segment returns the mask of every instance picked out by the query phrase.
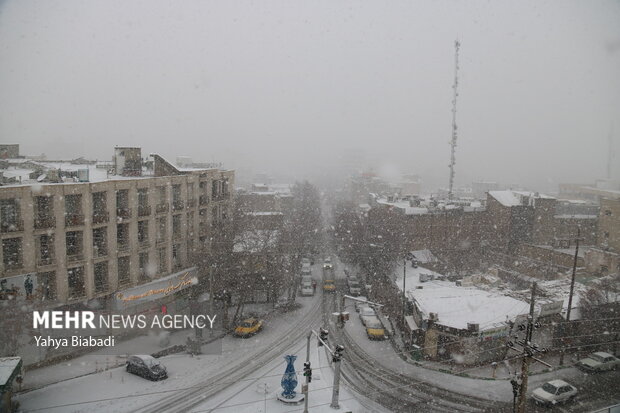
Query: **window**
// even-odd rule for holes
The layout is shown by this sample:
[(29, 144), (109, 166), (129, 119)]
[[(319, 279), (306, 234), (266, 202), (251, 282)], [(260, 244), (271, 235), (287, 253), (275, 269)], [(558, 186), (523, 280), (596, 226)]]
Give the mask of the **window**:
[(130, 257), (118, 257), (118, 282), (120, 286), (124, 286), (130, 284)]
[(69, 299), (75, 299), (85, 297), (84, 269), (84, 267), (78, 267), (72, 268), (67, 270), (68, 282), (68, 287)]
[(130, 246), (129, 237), (129, 224), (117, 224), (117, 248), (122, 251), (128, 250)]
[(145, 221), (138, 221), (138, 241), (140, 244), (144, 244), (148, 243), (149, 238), (148, 233), (148, 220), (143, 220)]
[(108, 228), (104, 227), (93, 229), (93, 252), (96, 257), (107, 256), (107, 229)]
[(162, 274), (166, 272), (168, 272), (167, 271), (166, 248), (160, 248), (158, 251), (158, 273)]
[(195, 187), (194, 183), (188, 183), (187, 186), (188, 195), (187, 197), (189, 201), (194, 200), (195, 196)]
[(129, 190), (125, 189), (117, 190), (116, 195), (116, 204), (117, 216), (124, 218), (129, 218), (131, 215), (131, 210), (129, 207)]
[(139, 282), (142, 283), (147, 282), (150, 280), (149, 273), (149, 256), (148, 252), (144, 252), (139, 254)]
[(147, 216), (151, 214), (151, 210), (149, 205), (148, 194), (148, 188), (141, 188), (137, 190), (138, 194), (138, 215), (141, 216)]
[(158, 188), (157, 186), (158, 195), (158, 199), (160, 204), (166, 203), (166, 190), (165, 186), (159, 186)]
[(108, 289), (108, 262), (99, 262), (94, 265), (94, 282), (95, 292), (97, 294), (106, 292)]
[(603, 235), (604, 235), (604, 238), (608, 238), (610, 237), (610, 233), (606, 231), (605, 231)]
[(610, 210), (605, 210), (605, 215), (608, 216), (612, 216), (612, 211)]
[(96, 224), (106, 222), (108, 221), (107, 205), (106, 200), (106, 192), (96, 192), (92, 194), (93, 208), (93, 223)]
[(82, 194), (75, 194), (73, 195), (65, 195), (65, 225), (70, 226), (83, 225), (84, 221), (84, 217), (82, 213)]
[(36, 196), (35, 199), (35, 229), (41, 229), (50, 228), (54, 227), (55, 223), (53, 208), (53, 198), (50, 196)]
[(181, 245), (179, 244), (174, 244), (172, 250), (172, 255), (173, 265), (174, 269), (179, 269), (182, 267), (181, 256)]
[(0, 231), (5, 232), (22, 231), (24, 227), (20, 218), (20, 203), (18, 199), (5, 199), (0, 201)]
[(166, 217), (162, 217), (157, 219), (157, 242), (160, 243), (165, 242), (166, 236), (166, 222), (167, 218)]
[(192, 237), (194, 235), (194, 231), (195, 213), (194, 211), (190, 211), (187, 215), (187, 235), (188, 237)]
[(3, 240), (2, 241), (3, 257), (3, 261), (5, 269), (15, 269), (23, 267), (22, 254), (22, 238), (8, 238)]
[(175, 210), (180, 210), (184, 208), (183, 199), (182, 201), (181, 194), (181, 186), (180, 184), (176, 184), (172, 186), (173, 208)]
[(83, 240), (82, 231), (68, 231), (66, 234), (66, 254), (68, 258), (74, 260), (78, 259), (82, 259), (83, 246), (82, 244)]
[(53, 263), (54, 253), (54, 240), (53, 235), (44, 234), (39, 236), (37, 240), (38, 242), (39, 265), (47, 265)]
[(38, 273), (38, 284), (41, 291), (41, 300), (52, 300), (56, 299), (56, 275), (54, 271), (50, 272)]
[(181, 236), (181, 231), (182, 221), (181, 216), (179, 213), (178, 215), (174, 215), (172, 221), (173, 238), (180, 238)]

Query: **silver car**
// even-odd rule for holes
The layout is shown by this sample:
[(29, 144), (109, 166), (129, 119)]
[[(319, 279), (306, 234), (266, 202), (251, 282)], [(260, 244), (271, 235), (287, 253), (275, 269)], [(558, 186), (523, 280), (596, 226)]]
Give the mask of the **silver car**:
[(577, 363), (577, 367), (585, 371), (591, 372), (595, 372), (611, 370), (616, 369), (620, 367), (620, 359), (608, 353), (604, 352), (596, 352), (581, 360)]
[(562, 380), (554, 380), (544, 384), (532, 392), (532, 397), (536, 403), (548, 406), (566, 402), (571, 400), (577, 395), (577, 388)]

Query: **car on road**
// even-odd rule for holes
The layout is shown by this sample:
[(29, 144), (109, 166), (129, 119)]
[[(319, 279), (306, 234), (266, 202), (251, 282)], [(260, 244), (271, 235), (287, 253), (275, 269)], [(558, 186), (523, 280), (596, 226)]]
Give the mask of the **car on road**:
[(376, 313), (374, 309), (368, 306), (362, 306), (359, 313), (360, 319), (363, 325), (366, 326), (366, 320), (370, 317), (376, 317)]
[(335, 292), (336, 288), (334, 280), (324, 280), (323, 286), (323, 290), (326, 292)]
[(301, 296), (313, 296), (314, 294), (314, 290), (312, 286), (307, 284), (306, 285), (302, 285), (301, 290), (300, 292)]
[(264, 321), (257, 318), (252, 317), (243, 320), (239, 323), (235, 329), (233, 334), (238, 337), (246, 338), (251, 336), (259, 332), (263, 327)]
[(387, 338), (386, 332), (381, 322), (378, 317), (374, 316), (369, 316), (365, 318), (365, 324), (367, 337), (372, 340), (383, 340)]
[(543, 384), (543, 385), (532, 392), (532, 397), (536, 403), (541, 405), (550, 406), (570, 401), (577, 395), (577, 388), (562, 380), (553, 380)]
[(311, 260), (309, 258), (305, 257), (303, 258), (302, 259), (302, 265), (311, 265)]
[[(358, 312), (359, 312), (361, 307), (363, 306), (367, 306), (367, 304), (363, 302), (357, 301), (355, 301), (355, 311)], [(367, 297), (363, 296), (357, 296), (358, 299), (367, 301), (368, 300)]]
[(301, 274), (304, 275), (310, 275), (311, 273), (311, 267), (309, 263), (308, 264), (304, 264), (302, 265)]
[(582, 359), (577, 363), (577, 367), (584, 371), (591, 372), (597, 372), (617, 369), (620, 368), (620, 359), (608, 353), (604, 352), (596, 352), (591, 354), (586, 358)]
[(349, 283), (349, 291), (352, 296), (359, 296), (361, 293), (361, 287), (359, 283)]
[(302, 286), (304, 284), (312, 284), (312, 277), (309, 275), (302, 275), (301, 282)]
[(126, 366), (126, 371), (133, 374), (146, 378), (153, 381), (166, 379), (168, 377), (166, 368), (156, 359), (149, 355), (132, 355), (127, 359)]

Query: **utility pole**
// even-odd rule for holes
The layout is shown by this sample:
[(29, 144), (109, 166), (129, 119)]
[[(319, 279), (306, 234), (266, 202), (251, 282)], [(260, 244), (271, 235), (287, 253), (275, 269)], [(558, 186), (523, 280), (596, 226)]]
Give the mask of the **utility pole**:
[[(214, 303), (213, 286), (214, 282), (213, 281), (214, 274), (213, 276), (213, 264), (211, 263), (209, 267), (209, 310), (210, 316), (214, 317), (213, 316), (214, 312)], [(213, 328), (212, 329), (211, 327), (210, 332), (211, 337), (213, 337), (214, 333)]]
[(457, 141), (457, 127), (456, 120), (458, 89), (458, 71), (459, 67), (458, 63), (460, 43), (457, 39), (455, 42), (455, 71), (453, 88), (452, 115), (452, 136), (450, 144), (451, 146), (451, 154), (449, 167), (450, 169), (448, 200), (451, 200), (453, 196), (453, 188), (455, 173), (454, 169), (455, 163), (455, 153)]
[(403, 283), (402, 304), (402, 327), (403, 331), (404, 331), (406, 323), (405, 324), (406, 304), (406, 264), (407, 260), (406, 255), (403, 261)]
[[(339, 408), (339, 396), (340, 370), (340, 366), (344, 348), (342, 345), (336, 345), (332, 350), (327, 343), (328, 330), (321, 328), (319, 334), (313, 330), (311, 330), (308, 336), (307, 359), (307, 365), (311, 373), (309, 362), (309, 351), (310, 339), (313, 334), (318, 338), (318, 344), (320, 347), (325, 346), (326, 348), (332, 356), (332, 361), (334, 364), (334, 380), (332, 390), (332, 399), (330, 407), (337, 409)], [(304, 411), (304, 413), (307, 413), (307, 394), (306, 392)], [(306, 389), (309, 382), (308, 380), (306, 383)]]
[[(530, 309), (526, 326), (520, 325), (519, 330), (525, 330), (525, 336), (523, 340), (515, 340), (515, 343), (509, 342), (507, 344), (509, 348), (521, 352), (522, 363), (520, 376), (518, 378), (511, 380), (513, 391), (517, 399), (516, 406), (513, 399), (513, 408), (516, 413), (525, 413), (529, 366), (532, 359), (545, 365), (551, 367), (549, 364), (535, 357), (534, 354), (546, 352), (546, 349), (540, 349), (537, 345), (532, 343), (532, 334), (535, 327), (538, 328), (539, 324), (534, 322), (535, 298), (537, 282), (533, 282), (532, 286), (530, 304)], [(514, 344), (520, 345), (522, 350), (515, 349)]]
[(307, 339), (306, 364), (305, 362), (304, 366), (310, 371), (308, 372), (304, 371), (306, 378), (304, 397), (304, 408), (303, 413), (308, 413), (308, 406), (309, 402), (308, 399), (309, 393), (308, 389), (311, 378), (310, 350), (310, 343), (312, 335), (312, 331), (308, 334)]
[(334, 364), (334, 380), (333, 387), (332, 400), (330, 406), (335, 409), (339, 409), (339, 391), (340, 375), (342, 352), (344, 351), (344, 347), (341, 345), (337, 345), (332, 356), (332, 360)]
[[(579, 247), (580, 233), (580, 229), (578, 226), (577, 230), (576, 245), (573, 264), (571, 281), (570, 288), (568, 304), (566, 320), (567, 324), (570, 323), (570, 319), (574, 289), (575, 280), (576, 274), (576, 268), (577, 264)], [(559, 365), (562, 366), (564, 362), (564, 350), (563, 347), (560, 351), (560, 356)], [(564, 335), (565, 330), (563, 327), (560, 334)], [(562, 345), (564, 342), (562, 339)]]

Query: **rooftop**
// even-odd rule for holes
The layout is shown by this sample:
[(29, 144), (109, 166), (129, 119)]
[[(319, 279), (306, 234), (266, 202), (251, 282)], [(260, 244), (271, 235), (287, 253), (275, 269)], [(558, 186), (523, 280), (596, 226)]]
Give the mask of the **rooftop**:
[(554, 199), (556, 198), (547, 195), (536, 192), (506, 190), (500, 191), (489, 191), (488, 194), (504, 206), (509, 207), (525, 205), (529, 204), (535, 199)]
[[(406, 269), (406, 292), (408, 297), (416, 302), (425, 319), (432, 312), (438, 315), (438, 324), (459, 329), (467, 329), (467, 323), (477, 323), (481, 332), (482, 331), (504, 326), (507, 320), (514, 320), (518, 315), (526, 314), (529, 310), (529, 304), (494, 291), (487, 291), (473, 287), (457, 287), (454, 282), (440, 280), (442, 275), (422, 267), (414, 268), (407, 264)], [(402, 268), (395, 269), (396, 279), (396, 284), (402, 292)], [(422, 283), (419, 276), (423, 274), (427, 274), (431, 279)]]

